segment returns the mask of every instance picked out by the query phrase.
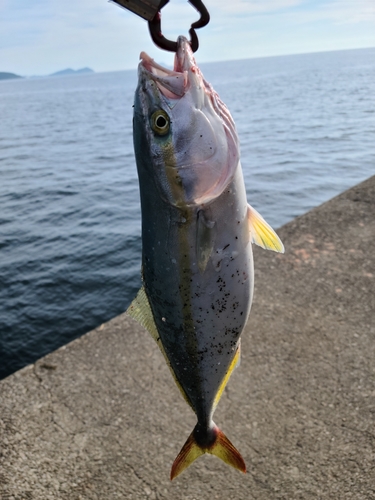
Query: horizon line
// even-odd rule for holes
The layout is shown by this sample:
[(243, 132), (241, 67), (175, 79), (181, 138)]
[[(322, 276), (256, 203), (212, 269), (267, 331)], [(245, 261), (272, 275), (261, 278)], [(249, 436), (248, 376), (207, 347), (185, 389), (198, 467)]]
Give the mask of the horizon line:
[[(241, 61), (257, 59), (265, 59), (283, 57), (289, 57), (305, 55), (322, 54), (322, 53), (354, 51), (375, 49), (375, 46), (366, 47), (362, 47), (342, 49), (333, 49), (314, 51), (279, 54), (256, 56), (233, 59), (202, 61), (198, 64), (209, 64), (222, 63), (236, 61)], [(0, 72), (14, 74), (19, 77), (27, 79), (30, 78), (41, 78), (53, 76), (57, 77), (72, 76), (83, 76), (83, 74), (77, 75), (72, 74), (70, 75), (56, 75), (54, 74), (67, 69), (73, 69), (69, 67), (66, 67), (61, 70), (57, 70), (52, 73), (41, 75), (22, 75), (1, 70)], [(111, 70), (97, 71), (88, 66), (84, 66), (72, 71), (78, 71), (85, 68), (91, 69), (96, 74), (129, 71), (137, 71), (137, 66), (130, 68)], [(164, 64), (167, 67), (172, 65)]]

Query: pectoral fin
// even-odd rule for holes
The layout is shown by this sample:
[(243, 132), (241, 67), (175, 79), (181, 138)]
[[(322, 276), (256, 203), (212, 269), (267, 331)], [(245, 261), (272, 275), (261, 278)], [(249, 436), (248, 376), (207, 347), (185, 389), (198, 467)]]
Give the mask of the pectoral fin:
[(201, 273), (205, 271), (208, 261), (212, 253), (216, 231), (215, 225), (214, 221), (207, 220), (204, 215), (202, 210), (199, 210), (197, 217), (197, 223), (196, 246), (196, 251), (198, 266)]
[(272, 228), (254, 208), (248, 205), (248, 221), (250, 234), (251, 238), (251, 242), (256, 244), (262, 248), (270, 250), (281, 253), (284, 253), (284, 248), (283, 244), (278, 236)]
[(144, 287), (142, 287), (133, 301), (128, 308), (126, 312), (141, 325), (148, 330), (148, 331), (157, 344), (165, 359), (168, 366), (169, 367), (177, 386), (187, 403), (192, 407), (192, 405), (186, 394), (178, 380), (170, 363), (166, 352), (165, 351), (154, 321), (153, 315)]

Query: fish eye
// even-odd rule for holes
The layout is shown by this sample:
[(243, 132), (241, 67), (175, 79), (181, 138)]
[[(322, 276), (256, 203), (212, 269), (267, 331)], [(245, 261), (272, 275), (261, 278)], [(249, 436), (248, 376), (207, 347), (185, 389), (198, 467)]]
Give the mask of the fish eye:
[(154, 132), (158, 135), (162, 136), (167, 134), (169, 131), (170, 125), (170, 121), (169, 117), (165, 111), (161, 110), (157, 110), (152, 114), (151, 119), (151, 127)]

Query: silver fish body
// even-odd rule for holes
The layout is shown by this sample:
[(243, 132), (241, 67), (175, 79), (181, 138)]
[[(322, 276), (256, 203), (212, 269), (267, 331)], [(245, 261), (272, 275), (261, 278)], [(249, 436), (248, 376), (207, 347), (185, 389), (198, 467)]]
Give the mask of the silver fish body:
[(214, 90), (203, 78), (186, 39), (179, 37), (174, 71), (163, 69), (142, 52), (134, 109), (134, 144), (139, 178), (142, 213), (142, 272), (144, 287), (142, 300), (147, 303), (149, 313), (142, 313), (141, 298), (128, 311), (147, 326), (152, 323), (153, 336), (158, 343), (184, 396), (196, 414), (198, 423), (173, 465), (171, 477), (175, 477), (202, 453), (215, 454), (231, 465), (245, 472), (245, 465), (240, 454), (212, 421), (213, 413), (230, 374), (239, 360), (240, 337), (249, 316), (253, 292), (254, 273), (251, 241), (259, 242), (259, 224), (266, 234), (261, 245), (270, 248), (266, 238), (273, 240), (280, 251), (274, 232), (248, 204), (239, 156), (238, 138), (231, 115)]

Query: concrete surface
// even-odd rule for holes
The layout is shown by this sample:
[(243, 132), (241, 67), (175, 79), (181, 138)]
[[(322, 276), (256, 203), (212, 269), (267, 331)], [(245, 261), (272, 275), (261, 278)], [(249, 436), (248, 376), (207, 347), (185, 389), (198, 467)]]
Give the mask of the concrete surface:
[(180, 395), (156, 345), (145, 331), (130, 319), (122, 315), (0, 382), (0, 496), (1, 500), (156, 499), (190, 500), (215, 499), (364, 499), (375, 499), (375, 176), (281, 228), (279, 232), (287, 249), (284, 256), (256, 250), (256, 291), (250, 322), (243, 336), (242, 363), (233, 376), (216, 412), (215, 420), (243, 454), (248, 467), (246, 476), (233, 470), (214, 457), (205, 455), (171, 484), (169, 477), (171, 464), (195, 424), (195, 417)]

